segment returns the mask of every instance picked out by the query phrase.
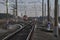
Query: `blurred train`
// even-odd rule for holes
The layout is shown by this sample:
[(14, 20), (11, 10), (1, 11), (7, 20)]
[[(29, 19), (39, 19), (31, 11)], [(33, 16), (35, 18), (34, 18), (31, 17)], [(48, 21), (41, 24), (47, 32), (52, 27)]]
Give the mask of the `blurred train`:
[(28, 20), (28, 16), (26, 15), (24, 15), (23, 18), (24, 21), (27, 21)]

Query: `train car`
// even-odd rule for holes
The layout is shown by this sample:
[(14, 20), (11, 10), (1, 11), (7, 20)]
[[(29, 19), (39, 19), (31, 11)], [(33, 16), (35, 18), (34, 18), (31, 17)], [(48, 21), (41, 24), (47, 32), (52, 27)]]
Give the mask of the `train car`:
[(24, 15), (23, 18), (24, 21), (27, 21), (28, 20), (28, 16), (26, 15)]

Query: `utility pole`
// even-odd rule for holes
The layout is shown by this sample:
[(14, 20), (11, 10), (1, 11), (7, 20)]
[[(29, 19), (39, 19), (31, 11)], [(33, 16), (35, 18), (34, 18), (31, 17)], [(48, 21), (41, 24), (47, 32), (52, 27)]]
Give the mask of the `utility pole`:
[(36, 6), (34, 2), (34, 8), (35, 18), (36, 16)]
[(17, 15), (18, 17), (17, 10), (17, 0), (15, 0), (16, 6), (15, 10), (16, 14), (16, 18), (15, 20), (17, 23)]
[(47, 21), (48, 19), (47, 23), (48, 22), (47, 26), (48, 24), (47, 30), (50, 31), (51, 29), (50, 30), (51, 26), (50, 23), (51, 25), (50, 18), (50, 7), (49, 2), (50, 4), (49, 0), (47, 0), (47, 10), (48, 8), (47, 13), (48, 13), (47, 18), (48, 18)]
[(16, 17), (18, 15), (17, 12), (17, 0), (15, 0), (16, 6)]
[(25, 11), (25, 15), (27, 15), (26, 12), (26, 8)]
[(8, 0), (6, 0), (6, 17), (7, 15), (6, 20), (7, 24), (6, 22), (7, 25), (9, 23), (8, 16)]
[(45, 17), (46, 15), (46, 3), (45, 5)]
[(26, 2), (24, 6), (25, 15), (27, 15), (27, 10), (26, 12), (27, 9)]
[(58, 0), (55, 0), (55, 6), (54, 17), (55, 21), (53, 22), (55, 23), (54, 26), (54, 36), (58, 37), (58, 9), (57, 11), (58, 7)]
[(47, 6), (48, 12), (47, 10), (48, 16), (48, 23), (50, 20), (50, 15), (49, 8), (50, 10), (49, 5), (49, 0), (47, 0), (47, 4), (48, 8)]
[(15, 17), (15, 9), (13, 7), (12, 11), (13, 9), (13, 14)]
[(23, 17), (23, 14), (21, 12), (21, 17)]
[(44, 24), (44, 0), (42, 0), (42, 18)]
[(6, 9), (7, 17), (8, 19), (8, 0), (6, 0)]
[(58, 14), (57, 14), (59, 17), (59, 3), (57, 9), (58, 7)]
[(36, 18), (36, 6), (34, 2), (34, 8), (35, 16)]

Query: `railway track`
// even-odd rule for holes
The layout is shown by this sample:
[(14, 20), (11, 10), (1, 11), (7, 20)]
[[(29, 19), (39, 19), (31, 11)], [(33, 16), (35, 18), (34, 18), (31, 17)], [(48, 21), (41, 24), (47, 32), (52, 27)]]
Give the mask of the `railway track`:
[(25, 27), (18, 30), (14, 33), (10, 34), (10, 36), (7, 36), (1, 40), (29, 40), (34, 29), (34, 28), (31, 24), (30, 26), (31, 23), (28, 24), (24, 26)]

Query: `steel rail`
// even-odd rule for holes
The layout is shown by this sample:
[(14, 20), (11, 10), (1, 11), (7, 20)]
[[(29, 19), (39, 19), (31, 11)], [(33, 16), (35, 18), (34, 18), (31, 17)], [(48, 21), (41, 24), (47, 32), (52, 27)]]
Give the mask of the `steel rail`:
[(5, 40), (9, 38), (17, 33), (22, 30), (27, 26), (29, 25), (32, 26), (30, 24), (32, 23), (29, 23), (23, 27), (12, 33), (8, 35), (4, 38), (1, 40)]

